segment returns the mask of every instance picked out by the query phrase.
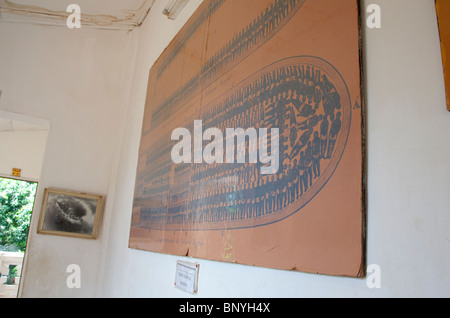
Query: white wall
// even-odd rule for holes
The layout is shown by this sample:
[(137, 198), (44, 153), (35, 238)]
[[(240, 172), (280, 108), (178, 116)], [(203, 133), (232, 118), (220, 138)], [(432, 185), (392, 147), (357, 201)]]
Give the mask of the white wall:
[[(43, 187), (50, 186), (108, 194), (107, 204), (100, 239), (92, 241), (36, 235), (38, 213), (34, 212), (22, 293), (26, 297), (89, 297), (93, 296), (140, 297), (188, 297), (173, 287), (177, 257), (133, 250), (127, 248), (138, 151), (149, 68), (202, 0), (192, 0), (175, 22), (166, 19), (161, 13), (165, 1), (159, 0), (140, 29), (127, 34), (100, 31), (0, 24), (0, 84), (3, 94), (0, 110), (21, 113), (50, 120), (50, 129), (37, 203), (41, 201)], [(366, 31), (365, 37), (368, 126), (368, 227), (367, 262), (381, 266), (381, 289), (368, 289), (365, 280), (314, 275), (200, 260), (187, 259), (200, 262), (199, 297), (315, 297), (450, 296), (450, 235), (448, 231), (450, 220), (450, 113), (446, 112), (439, 41), (433, 0), (377, 0), (382, 9), (382, 29)], [(72, 291), (66, 287), (66, 269), (69, 264), (81, 265), (82, 289)], [(371, 2), (363, 0), (363, 8)]]
[[(367, 297), (450, 296), (450, 235), (448, 231), (450, 220), (450, 113), (446, 112), (440, 49), (433, 0), (378, 0), (382, 10), (382, 29), (366, 29), (364, 41), (366, 64), (368, 127), (368, 229), (367, 264), (378, 264), (381, 269), (381, 289), (368, 289), (365, 280), (322, 276), (191, 259), (200, 263), (199, 297)], [(183, 258), (132, 250), (127, 247), (135, 173), (148, 71), (154, 61), (177, 30), (200, 1), (193, 1), (176, 23), (164, 19), (160, 14), (161, 6), (153, 10), (140, 30), (132, 35), (139, 44), (134, 80), (117, 177), (107, 250), (104, 257), (102, 296), (161, 297), (189, 297), (173, 287), (176, 261)], [(366, 0), (363, 4), (363, 9), (372, 2)]]
[[(87, 29), (74, 29), (10, 23), (0, 23), (0, 87), (3, 91), (0, 110), (48, 120), (50, 126), (40, 181), (30, 231), (22, 283), (20, 293), (25, 297), (88, 297), (95, 294), (99, 267), (99, 258), (104, 242), (104, 237), (94, 241), (36, 234), (37, 226), (44, 188), (53, 187), (91, 193), (108, 194), (114, 165), (121, 138), (120, 134), (124, 109), (121, 99), (125, 92), (130, 63), (134, 50), (129, 41), (130, 37), (125, 33)], [(71, 264), (79, 264), (82, 269), (81, 289), (68, 289), (66, 285), (66, 267)], [(105, 213), (111, 208), (107, 201)]]
[(39, 179), (41, 170), (48, 131), (44, 130), (40, 131), (8, 131), (0, 132), (0, 150), (2, 154), (0, 158), (0, 176), (11, 177), (13, 168), (17, 168), (21, 169), (21, 178), (34, 181)]
[(408, 0), (394, 1), (385, 0), (377, 2), (382, 6), (382, 30), (366, 30), (366, 47), (368, 130), (368, 263), (380, 263), (383, 273), (381, 294), (391, 296), (450, 296), (450, 114), (446, 109), (440, 45), (434, 4), (432, 0)]

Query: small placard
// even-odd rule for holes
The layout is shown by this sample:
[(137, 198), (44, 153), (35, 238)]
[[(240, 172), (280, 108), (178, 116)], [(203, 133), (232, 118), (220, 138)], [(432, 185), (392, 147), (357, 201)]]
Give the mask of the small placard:
[(12, 171), (12, 176), (19, 177), (21, 176), (21, 169), (15, 168), (13, 168)]
[(198, 294), (198, 278), (199, 264), (195, 263), (191, 263), (182, 261), (177, 261), (176, 275), (174, 284), (176, 288), (180, 289), (191, 294)]

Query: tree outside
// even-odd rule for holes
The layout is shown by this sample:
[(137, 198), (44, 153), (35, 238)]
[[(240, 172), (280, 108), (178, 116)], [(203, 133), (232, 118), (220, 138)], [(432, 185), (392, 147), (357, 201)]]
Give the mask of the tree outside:
[(0, 251), (23, 252), (26, 246), (28, 233), (35, 196), (37, 188), (37, 183), (23, 181), (4, 178), (0, 178)]

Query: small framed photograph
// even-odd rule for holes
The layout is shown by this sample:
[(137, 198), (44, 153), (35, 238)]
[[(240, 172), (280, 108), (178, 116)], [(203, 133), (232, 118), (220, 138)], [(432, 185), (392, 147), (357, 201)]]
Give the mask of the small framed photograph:
[(55, 189), (45, 189), (43, 201), (40, 216), (38, 230), (38, 234), (44, 234), (66, 236), (90, 239), (97, 239), (99, 225), (103, 211), (104, 201), (104, 197), (100, 195), (81, 193)]

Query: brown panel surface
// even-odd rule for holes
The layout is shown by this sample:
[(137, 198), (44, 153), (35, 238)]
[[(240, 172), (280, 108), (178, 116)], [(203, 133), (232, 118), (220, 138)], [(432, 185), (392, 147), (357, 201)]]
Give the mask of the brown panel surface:
[(449, 59), (450, 45), (450, 2), (446, 0), (436, 0), (436, 7), (439, 25), (441, 44), (441, 48), (443, 63), (445, 83), (446, 92), (447, 108), (450, 112), (450, 63)]
[[(356, 0), (206, 0), (178, 34), (150, 71), (137, 175), (129, 247), (141, 250), (281, 269), (354, 277), (364, 275), (364, 252), (363, 163), (358, 4)], [(276, 127), (279, 132), (279, 167), (270, 174), (263, 174), (261, 156), (255, 164), (247, 156), (245, 163), (227, 163), (224, 146), (224, 163), (188, 163), (174, 164), (170, 153), (177, 142), (170, 139), (175, 128), (187, 128), (194, 138), (194, 121), (200, 121), (203, 133), (210, 128), (219, 128), (225, 138), (227, 128), (255, 129), (261, 138), (261, 128), (268, 129), (273, 137)], [(248, 141), (244, 148), (248, 153), (252, 147)], [(203, 141), (204, 148), (210, 141)]]

